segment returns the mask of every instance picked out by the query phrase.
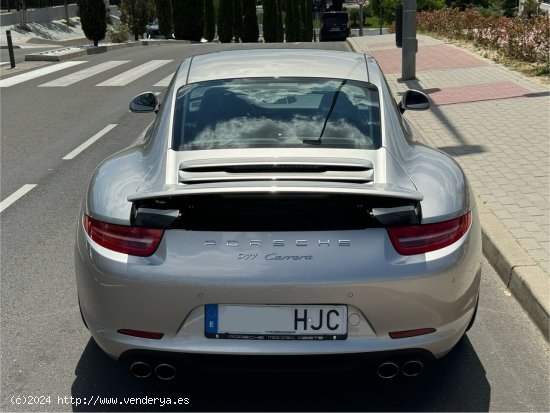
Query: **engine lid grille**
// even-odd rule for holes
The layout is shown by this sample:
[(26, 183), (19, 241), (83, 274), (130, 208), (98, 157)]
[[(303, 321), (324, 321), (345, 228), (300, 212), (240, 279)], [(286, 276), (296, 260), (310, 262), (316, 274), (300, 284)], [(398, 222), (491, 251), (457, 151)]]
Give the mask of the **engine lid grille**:
[(180, 184), (188, 185), (221, 182), (254, 181), (312, 181), (343, 182), (361, 184), (367, 184), (374, 181), (374, 170), (372, 162), (364, 160), (357, 162), (340, 162), (306, 161), (272, 160), (270, 161), (253, 161), (213, 162), (189, 163), (183, 162), (178, 171)]

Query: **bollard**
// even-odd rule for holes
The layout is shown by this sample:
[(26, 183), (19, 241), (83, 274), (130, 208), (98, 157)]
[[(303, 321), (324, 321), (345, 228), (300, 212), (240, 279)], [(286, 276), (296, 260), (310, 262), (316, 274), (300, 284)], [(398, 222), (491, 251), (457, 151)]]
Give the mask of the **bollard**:
[(10, 65), (12, 69), (15, 68), (15, 62), (13, 48), (12, 40), (11, 35), (11, 30), (7, 30), (6, 33), (7, 37), (8, 51), (9, 51)]

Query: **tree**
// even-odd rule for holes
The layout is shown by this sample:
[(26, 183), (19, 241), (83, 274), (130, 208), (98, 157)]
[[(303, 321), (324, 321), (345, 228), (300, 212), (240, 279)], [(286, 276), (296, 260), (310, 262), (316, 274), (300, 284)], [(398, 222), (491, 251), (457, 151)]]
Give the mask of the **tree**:
[(300, 11), (300, 0), (290, 0), (291, 8), (287, 9), (287, 13), (291, 13), (291, 21), (292, 27), (290, 41), (288, 38), (287, 41), (296, 42), (301, 41), (302, 27), (301, 29), (302, 21)]
[(233, 0), (233, 35), (236, 43), (242, 38), (243, 28), (243, 7), (242, 0)]
[(128, 25), (136, 41), (138, 40), (138, 36), (143, 34), (146, 30), (146, 26), (153, 14), (151, 4), (148, 0), (122, 0), (120, 9), (121, 15), (121, 22)]
[[(485, 8), (489, 7), (489, 4), (490, 0), (445, 0), (445, 4), (450, 7), (455, 7), (459, 8), (463, 11), (466, 9), (470, 7), (478, 7)], [(517, 0), (516, 3), (517, 5)]]
[(158, 20), (158, 25), (160, 34), (167, 38), (171, 38), (173, 33), (172, 10), (172, 5), (171, 0), (156, 0), (156, 13)]
[(373, 16), (380, 17), (380, 4), (382, 7), (382, 18), (384, 22), (391, 23), (396, 20), (395, 13), (395, 6), (401, 2), (401, 0), (371, 0), (369, 6)]
[(284, 4), (285, 0), (277, 0), (277, 42), (284, 42), (285, 33), (285, 29), (283, 23)]
[(214, 39), (215, 35), (215, 24), (214, 9), (214, 5), (213, 0), (205, 0), (204, 28), (204, 38), (210, 42)]
[(77, 0), (82, 28), (86, 37), (94, 42), (94, 46), (98, 46), (98, 41), (105, 39), (106, 30), (107, 26), (106, 21), (106, 8), (103, 0)]
[(313, 32), (313, 19), (312, 0), (302, 0), (300, 6), (300, 15), (301, 17), (300, 21), (302, 22), (301, 29), (301, 41), (308, 42), (312, 42)]
[(220, 42), (225, 43), (230, 43), (233, 37), (233, 0), (219, 0), (218, 23), (218, 35)]
[(256, 0), (242, 0), (243, 8), (243, 33), (242, 38), (243, 42), (257, 42), (259, 35), (259, 30), (257, 17), (256, 10)]
[(285, 42), (295, 42), (294, 27), (294, 20), (295, 16), (293, 12), (293, 0), (285, 0), (284, 4), (285, 14), (285, 24), (284, 22), (285, 30)]
[(263, 7), (263, 35), (265, 42), (270, 43), (278, 41), (277, 12), (278, 14), (277, 5), (277, 0), (263, 0), (262, 9)]
[(204, 23), (204, 0), (173, 0), (173, 11), (174, 33), (176, 39), (181, 39), (195, 41), (200, 41), (203, 35)]
[(418, 0), (417, 3), (417, 11), (433, 10), (437, 10), (441, 9), (445, 7), (445, 1), (443, 0)]
[(530, 19), (539, 14), (540, 2), (539, 0), (525, 0), (523, 3), (523, 9), (521, 13), (521, 16)]
[[(516, 13), (518, 10), (517, 6), (518, 4), (516, 0), (504, 0), (502, 4), (502, 12), (504, 16), (509, 17), (513, 17)], [(523, 2), (524, 7), (527, 2), (528, 1)]]
[(343, 0), (332, 0), (332, 8), (330, 8), (334, 11), (342, 11), (343, 9)]

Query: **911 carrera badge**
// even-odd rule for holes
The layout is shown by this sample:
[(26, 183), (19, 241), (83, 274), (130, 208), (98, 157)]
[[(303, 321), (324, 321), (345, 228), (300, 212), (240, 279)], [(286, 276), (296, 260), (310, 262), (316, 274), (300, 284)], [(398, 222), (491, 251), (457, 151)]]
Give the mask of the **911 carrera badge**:
[[(300, 261), (313, 260), (313, 255), (280, 255), (275, 253), (271, 253), (263, 256), (264, 259), (270, 261)], [(238, 260), (243, 261), (250, 261), (255, 260), (258, 256), (258, 254), (244, 253), (240, 253), (242, 254), (238, 254)]]
[[(293, 242), (287, 242), (289, 241), (278, 239), (280, 240), (274, 240), (270, 243), (272, 247), (283, 247), (292, 245), (298, 247), (304, 247), (316, 245), (319, 247), (331, 247), (331, 240), (318, 240), (315, 242), (307, 240), (296, 240)], [(260, 240), (251, 240), (244, 243), (234, 240), (225, 240), (225, 246), (230, 247), (237, 247), (242, 244), (244, 246), (256, 247), (260, 247), (263, 245), (269, 245), (269, 243), (265, 243)], [(351, 247), (351, 240), (339, 240), (333, 243), (340, 247)], [(212, 240), (208, 240), (204, 242), (204, 246), (216, 246), (218, 245), (217, 241)]]

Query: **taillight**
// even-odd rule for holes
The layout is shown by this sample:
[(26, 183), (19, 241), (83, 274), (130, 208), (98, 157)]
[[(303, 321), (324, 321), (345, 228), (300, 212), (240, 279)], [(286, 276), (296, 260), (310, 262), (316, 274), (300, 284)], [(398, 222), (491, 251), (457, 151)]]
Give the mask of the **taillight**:
[(153, 254), (156, 250), (163, 236), (164, 230), (160, 229), (155, 229), (116, 225), (99, 221), (84, 215), (83, 218), (83, 225), (86, 232), (91, 239), (98, 244), (110, 250), (126, 254), (145, 257)]
[(471, 211), (466, 214), (455, 219), (438, 223), (422, 225), (402, 227), (387, 228), (388, 233), (392, 243), (399, 254), (404, 255), (412, 255), (425, 253), (443, 248), (452, 244), (461, 238), (467, 231), (471, 223)]

